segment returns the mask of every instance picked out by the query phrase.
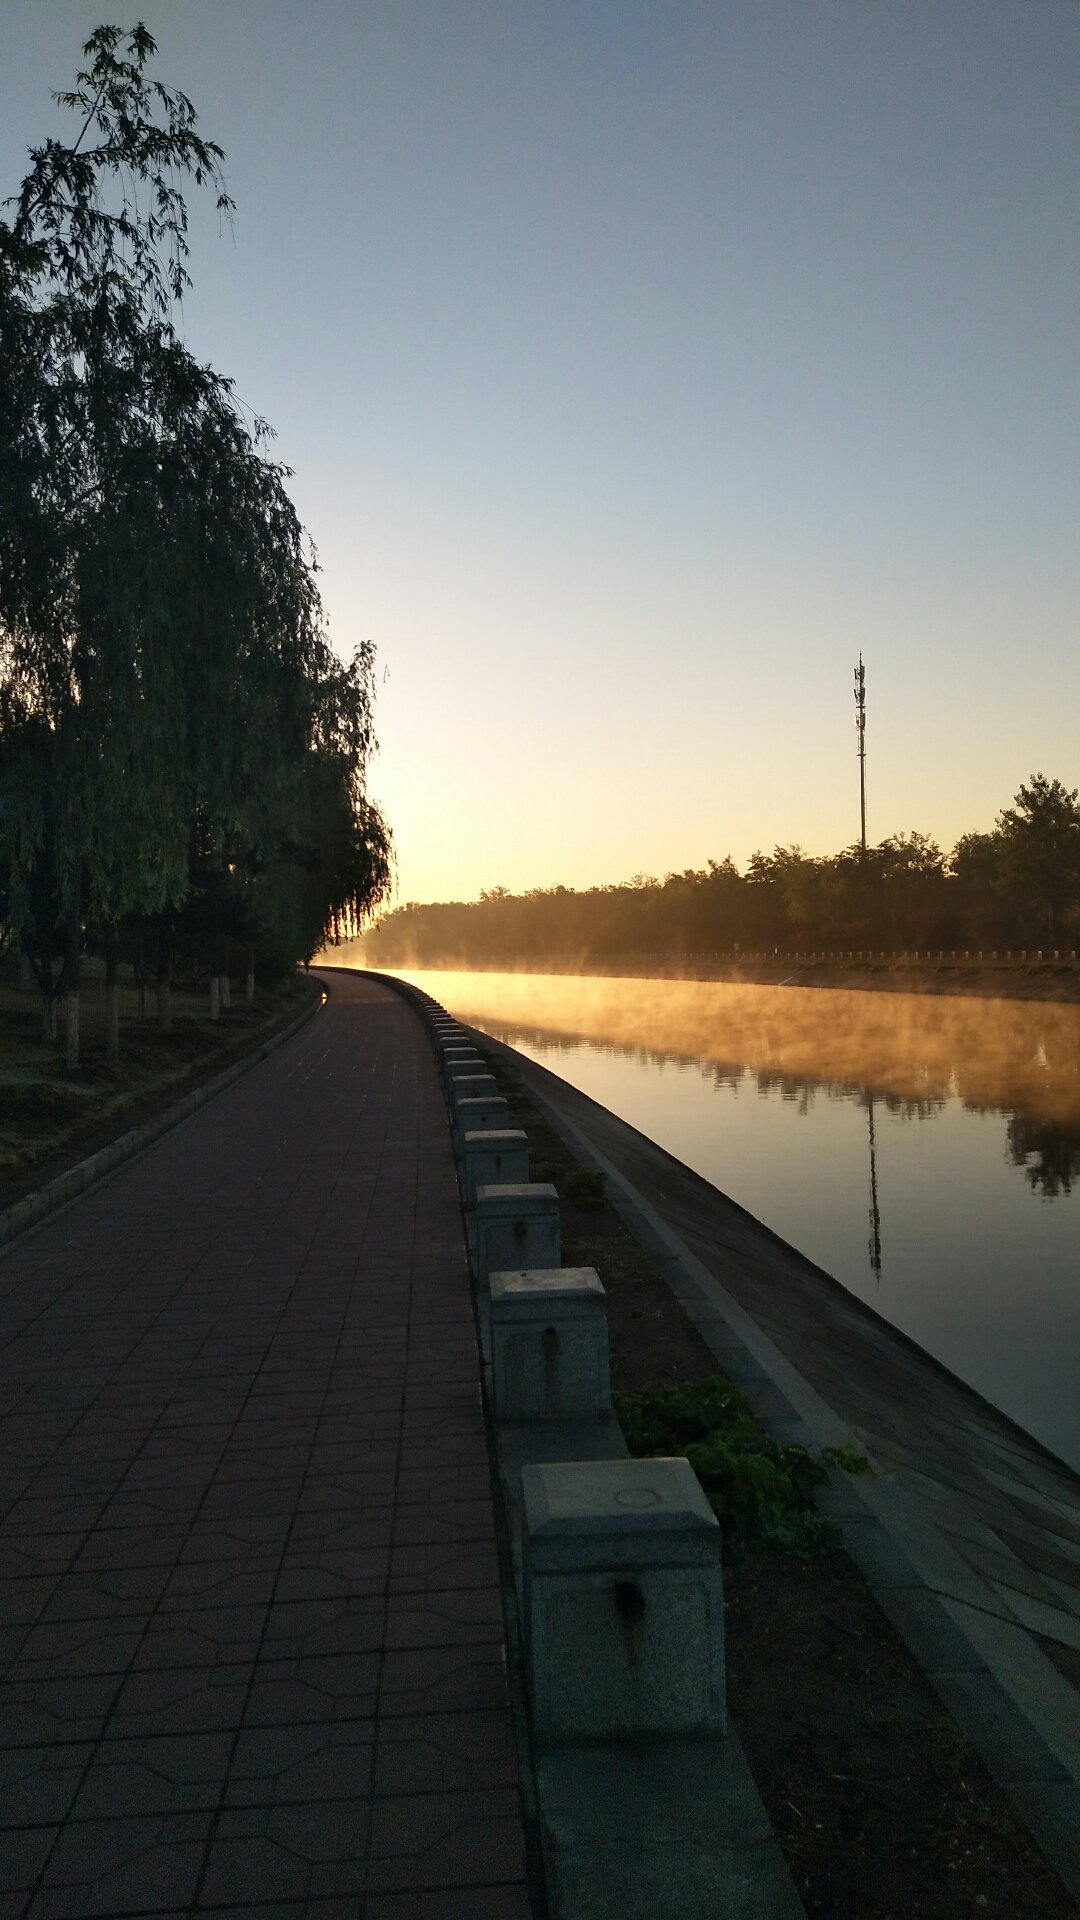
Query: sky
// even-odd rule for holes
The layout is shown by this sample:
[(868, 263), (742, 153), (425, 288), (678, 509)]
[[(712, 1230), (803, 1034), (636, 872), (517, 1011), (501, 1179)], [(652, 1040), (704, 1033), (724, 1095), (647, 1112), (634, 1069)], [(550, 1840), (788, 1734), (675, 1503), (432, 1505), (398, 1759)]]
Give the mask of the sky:
[(143, 0), (122, 13), (107, 0), (0, 0), (0, 198), (17, 191), (30, 145), (74, 130), (49, 95), (72, 82), (82, 40), (99, 22), (144, 20), (158, 42), (157, 76), (192, 97), (204, 136), (221, 142), (236, 217), (226, 226), (194, 190), (186, 343), (274, 425), (298, 510), (316, 545), (332, 639), (342, 655), (367, 638), (378, 648), (377, 756), (368, 783), (396, 835), (399, 900), (472, 899), (483, 888), (599, 885), (792, 843), (826, 854), (858, 838), (860, 805), (851, 683), (860, 651), (866, 664), (868, 838), (919, 829), (949, 848), (963, 831), (985, 830), (1035, 769), (1080, 786), (1080, 7), (1071, 0), (305, 0)]

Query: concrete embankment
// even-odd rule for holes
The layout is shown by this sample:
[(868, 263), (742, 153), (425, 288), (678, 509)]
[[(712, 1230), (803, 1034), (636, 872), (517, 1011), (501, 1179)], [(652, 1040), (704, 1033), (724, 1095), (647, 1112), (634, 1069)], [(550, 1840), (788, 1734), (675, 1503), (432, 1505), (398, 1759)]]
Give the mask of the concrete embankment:
[(772, 961), (734, 962), (709, 973), (678, 972), (670, 977), (710, 979), (731, 984), (787, 985), (811, 988), (1071, 1003), (1080, 1002), (1080, 963), (1071, 960), (991, 963), (959, 956), (944, 956), (940, 960), (896, 961), (885, 957), (856, 964), (842, 964), (826, 959), (791, 956)]
[(661, 1148), (538, 1064), (484, 1037), (483, 1046), (509, 1060), (532, 1098), (584, 1160), (605, 1172), (609, 1197), (666, 1271), (673, 1291), (727, 1370), (777, 1411), (781, 1436), (820, 1445), (855, 1435), (882, 1471), (880, 1480), (851, 1482), (837, 1506), (846, 1544), (886, 1614), (921, 1664), (945, 1704), (1073, 1894), (1080, 1888), (1080, 1477), (791, 1247)]

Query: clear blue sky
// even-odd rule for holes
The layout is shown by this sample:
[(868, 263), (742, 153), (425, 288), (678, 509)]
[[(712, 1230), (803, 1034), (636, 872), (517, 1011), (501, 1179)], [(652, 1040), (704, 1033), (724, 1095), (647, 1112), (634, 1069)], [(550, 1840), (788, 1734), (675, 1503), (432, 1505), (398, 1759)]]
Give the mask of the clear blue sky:
[[(374, 638), (384, 670), (372, 787), (397, 833), (402, 898), (471, 897), (480, 887), (598, 883), (796, 840), (823, 853), (857, 837), (858, 795), (850, 684), (859, 649), (867, 662), (870, 838), (917, 826), (949, 845), (966, 828), (985, 828), (1034, 768), (1080, 785), (1080, 8), (1070, 0), (296, 0), (143, 0), (161, 78), (191, 94), (205, 134), (222, 142), (237, 213), (230, 233), (206, 210), (196, 218), (186, 338), (275, 423), (300, 512), (317, 543), (336, 645)], [(17, 190), (28, 144), (65, 125), (48, 92), (69, 83), (92, 25), (138, 17), (80, 0), (4, 0), (0, 86), (0, 193)]]

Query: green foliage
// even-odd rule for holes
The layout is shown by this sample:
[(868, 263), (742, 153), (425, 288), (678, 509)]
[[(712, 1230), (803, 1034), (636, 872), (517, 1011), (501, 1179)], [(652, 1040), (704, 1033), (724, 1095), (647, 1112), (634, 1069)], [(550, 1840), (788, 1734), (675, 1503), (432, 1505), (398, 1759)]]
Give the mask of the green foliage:
[(1041, 938), (1053, 941), (1066, 915), (1080, 904), (1080, 808), (1077, 790), (1068, 790), (1059, 780), (1048, 780), (1042, 773), (1035, 773), (1027, 786), (1022, 784), (1014, 798), (1014, 806), (1001, 812), (997, 823), (1000, 840), (999, 871), (1001, 885), (1034, 919)]
[(184, 182), (211, 189), (227, 214), (221, 147), (200, 137), (191, 101), (149, 75), (155, 42), (143, 26), (98, 28), (83, 48), (88, 63), (58, 102), (78, 115), (77, 137), (36, 147), (11, 219), (0, 223), (0, 862), (5, 878), (5, 914), (52, 993), (57, 953), (74, 981), (82, 942), (97, 930), (157, 920), (162, 964), (174, 940), (205, 939), (219, 955), (223, 938), (266, 939), (296, 960), (357, 925), (388, 894), (393, 856), (388, 826), (366, 794), (366, 765), (374, 747), (372, 649), (363, 646), (345, 666), (332, 650), (317, 589), (314, 558), (286, 490), (288, 470), (268, 456), (265, 423), (249, 426), (226, 378), (192, 360), (172, 318), (188, 282)]
[(814, 1492), (827, 1478), (824, 1467), (804, 1447), (778, 1444), (762, 1429), (742, 1391), (719, 1374), (702, 1383), (677, 1383), (634, 1395), (614, 1395), (614, 1406), (630, 1451), (635, 1457), (684, 1455), (693, 1468), (720, 1520), (739, 1534), (758, 1536), (786, 1552), (811, 1552), (835, 1538), (833, 1523), (815, 1511)]
[(850, 1440), (839, 1446), (822, 1448), (820, 1454), (820, 1460), (856, 1477), (877, 1477), (875, 1468), (866, 1454), (856, 1442)]

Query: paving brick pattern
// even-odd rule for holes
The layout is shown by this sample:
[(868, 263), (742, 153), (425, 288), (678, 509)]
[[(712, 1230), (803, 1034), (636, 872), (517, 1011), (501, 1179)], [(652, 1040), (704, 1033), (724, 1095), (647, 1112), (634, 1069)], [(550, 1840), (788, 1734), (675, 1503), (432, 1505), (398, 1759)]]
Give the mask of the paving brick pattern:
[(461, 1216), (444, 1109), (428, 1044), (413, 1012), (373, 982), (336, 976), (330, 1003), (292, 1042), (118, 1173), (0, 1258), (0, 1497), (6, 1517), (0, 1564), (0, 1912), (5, 1920), (204, 1913), (407, 1920), (529, 1920), (523, 1833), (508, 1700), (490, 1480)]

